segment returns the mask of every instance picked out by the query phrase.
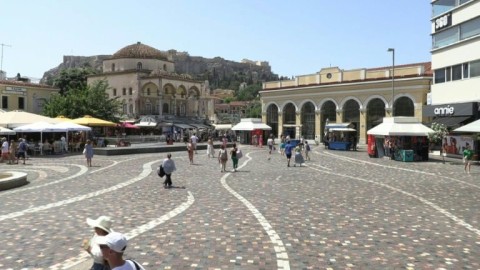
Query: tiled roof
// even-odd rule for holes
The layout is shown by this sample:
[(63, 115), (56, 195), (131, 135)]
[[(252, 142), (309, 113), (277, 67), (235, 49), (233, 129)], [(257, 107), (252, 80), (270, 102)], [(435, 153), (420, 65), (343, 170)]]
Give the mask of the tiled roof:
[(150, 59), (155, 59), (164, 60), (168, 61), (167, 55), (159, 50), (144, 44), (138, 42), (134, 44), (129, 45), (121, 49), (114, 54), (111, 59), (131, 58)]

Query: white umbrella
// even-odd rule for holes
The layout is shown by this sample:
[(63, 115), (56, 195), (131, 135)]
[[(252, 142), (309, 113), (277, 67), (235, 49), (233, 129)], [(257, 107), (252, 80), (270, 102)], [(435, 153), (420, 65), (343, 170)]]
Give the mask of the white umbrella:
[(477, 120), (468, 124), (458, 128), (452, 131), (455, 132), (467, 132), (476, 133), (480, 133), (480, 120)]
[(0, 127), (0, 135), (15, 135), (16, 133), (16, 132), (10, 129), (4, 127)]
[(66, 121), (53, 125), (59, 128), (64, 128), (68, 130), (66, 131), (91, 131), (91, 127), (86, 126), (70, 122)]
[(19, 132), (27, 133), (36, 132), (40, 132), (41, 136), (40, 142), (43, 142), (43, 132), (67, 132), (66, 128), (57, 127), (55, 124), (51, 124), (46, 122), (37, 122), (35, 123), (29, 124), (17, 127), (13, 129), (14, 131)]
[(60, 120), (36, 114), (26, 112), (22, 111), (11, 111), (7, 112), (1, 113), (0, 121), (0, 125), (9, 128), (19, 127), (21, 126), (38, 122), (56, 123), (60, 122)]

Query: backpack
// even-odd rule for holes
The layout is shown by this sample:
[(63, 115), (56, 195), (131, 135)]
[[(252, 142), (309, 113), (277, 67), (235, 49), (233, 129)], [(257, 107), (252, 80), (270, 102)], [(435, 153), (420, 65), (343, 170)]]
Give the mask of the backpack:
[(310, 148), (310, 145), (308, 143), (306, 146), (306, 150), (308, 151), (312, 150)]
[(163, 178), (164, 175), (165, 177), (165, 172), (162, 165), (160, 165), (157, 169), (157, 173), (159, 177)]
[(243, 154), (241, 150), (239, 148), (236, 153), (236, 158), (239, 159), (243, 157)]

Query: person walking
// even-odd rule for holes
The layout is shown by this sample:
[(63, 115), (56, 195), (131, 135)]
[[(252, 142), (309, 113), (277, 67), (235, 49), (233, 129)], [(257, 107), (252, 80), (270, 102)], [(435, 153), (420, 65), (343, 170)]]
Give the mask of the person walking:
[(16, 144), (15, 140), (11, 140), (10, 142), (9, 151), (9, 163), (7, 164), (15, 164), (17, 148), (17, 144)]
[(17, 148), (17, 165), (21, 157), (23, 160), (23, 164), (25, 164), (27, 152), (28, 147), (26, 141), (25, 143), (25, 139), (19, 139), (19, 144)]
[(9, 160), (9, 145), (8, 140), (4, 137), (2, 138), (1, 153), (1, 158), (0, 162), (2, 162), (8, 160)]
[(219, 149), (218, 160), (220, 165), (221, 163), (221, 172), (226, 172), (226, 165), (228, 158), (227, 150), (226, 149), (224, 145), (222, 145), (220, 151)]
[[(463, 152), (463, 156), (465, 165), (464, 170), (468, 173), (470, 174), (471, 164), (472, 159), (473, 155), (473, 152), (470, 147), (469, 143), (466, 143), (466, 146), (464, 151)], [(468, 171), (467, 169), (468, 167)]]
[(285, 153), (287, 160), (287, 167), (290, 167), (290, 163), (292, 154), (292, 149), (294, 148), (290, 141), (291, 140), (287, 140), (285, 147)]
[(199, 140), (200, 139), (196, 136), (196, 132), (195, 134), (194, 132), (190, 139), (190, 143), (193, 145), (193, 149), (195, 152), (196, 155), (197, 153), (197, 144)]
[(267, 144), (269, 151), (269, 155), (268, 160), (272, 159), (271, 158), (272, 151), (274, 151), (274, 143), (273, 134), (270, 134), (269, 138), (267, 140)]
[(99, 238), (97, 242), (99, 245), (103, 256), (107, 261), (112, 270), (145, 270), (139, 263), (133, 260), (126, 260), (122, 257), (127, 247), (127, 241), (126, 237), (122, 234), (118, 232), (112, 232), (107, 235)]
[(92, 167), (92, 159), (94, 155), (93, 147), (92, 142), (91, 140), (87, 140), (85, 145), (84, 148), (83, 152), (85, 156), (87, 164), (87, 167)]
[(171, 159), (171, 155), (170, 152), (164, 160), (163, 159), (162, 166), (166, 177), (164, 183), (164, 188), (171, 188), (172, 184), (171, 175), (176, 169), (175, 162)]
[(310, 161), (310, 156), (309, 154), (311, 150), (310, 145), (309, 146), (308, 141), (305, 141), (305, 147), (304, 145), (305, 151), (305, 159), (309, 161)]
[(193, 142), (191, 138), (188, 144), (187, 142), (187, 150), (190, 163), (191, 166), (193, 163), (193, 159), (195, 147)]
[(212, 157), (214, 158), (215, 157), (214, 154), (215, 156), (213, 141), (212, 137), (209, 137), (207, 143), (207, 155), (209, 158)]
[(237, 153), (238, 149), (237, 148), (236, 143), (234, 143), (232, 148), (230, 152), (231, 160), (232, 160), (233, 168), (232, 172), (236, 172), (237, 171), (238, 163)]
[(93, 264), (89, 270), (106, 270), (111, 269), (103, 256), (98, 243), (97, 242), (99, 237), (107, 236), (112, 230), (111, 229), (112, 221), (110, 217), (106, 216), (101, 216), (96, 219), (92, 219), (88, 218), (86, 220), (87, 224), (94, 230), (94, 234), (91, 239), (85, 239), (82, 246), (86, 252), (90, 254), (93, 259)]

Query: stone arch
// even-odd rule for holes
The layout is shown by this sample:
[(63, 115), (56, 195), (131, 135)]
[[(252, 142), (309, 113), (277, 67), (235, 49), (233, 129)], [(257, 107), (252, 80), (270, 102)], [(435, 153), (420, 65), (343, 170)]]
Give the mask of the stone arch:
[(385, 105), (385, 107), (386, 109), (389, 103), (383, 96), (379, 95), (373, 95), (371, 96), (370, 96), (365, 100), (364, 105), (365, 103), (365, 107), (366, 109), (370, 101), (374, 99), (378, 99), (382, 100)]
[(168, 83), (163, 86), (163, 92), (165, 96), (168, 96), (175, 97), (176, 91), (176, 89), (172, 84)]
[(200, 91), (197, 87), (193, 86), (189, 88), (188, 93), (188, 98), (194, 98), (198, 99), (200, 96)]
[(315, 115), (316, 107), (314, 102), (312, 101), (307, 101), (302, 103), (300, 112), (301, 118), (300, 116), (301, 122), (301, 135), (306, 139), (315, 139)]
[(321, 105), (320, 110), (322, 114), (321, 130), (322, 134), (325, 134), (325, 126), (328, 119), (329, 124), (330, 123), (335, 123), (336, 121), (336, 111), (338, 108), (338, 104), (332, 99), (326, 99), (321, 102)]
[(307, 99), (305, 100), (304, 100), (300, 103), (299, 108), (302, 108), (304, 104), (308, 103), (309, 102), (313, 104), (314, 108), (314, 110), (318, 110), (317, 104), (312, 100), (311, 99)]
[(294, 101), (290, 100), (285, 101), (281, 106), (279, 106), (280, 111), (282, 111), (283, 112), (285, 107), (287, 106), (285, 105), (291, 104), (289, 103), (293, 104), (294, 108), (295, 106), (295, 111), (298, 111), (299, 109), (297, 105), (296, 105)]
[(143, 97), (147, 96), (147, 92), (150, 92), (150, 95), (152, 95), (152, 93), (157, 93), (159, 89), (157, 85), (156, 84), (152, 82), (148, 82), (142, 86), (141, 93)]
[(399, 97), (395, 100), (393, 108), (394, 108), (394, 112), (393, 116), (415, 116), (415, 104), (411, 98), (405, 95), (400, 97)]
[(277, 104), (273, 102), (270, 102), (266, 107), (266, 124), (270, 126), (272, 128), (271, 133), (276, 136), (280, 135), (278, 133), (278, 118), (279, 108)]
[(358, 99), (356, 99), (352, 98), (352, 99), (347, 100), (342, 104), (343, 112), (343, 117), (342, 122), (345, 122), (352, 123), (354, 129), (356, 129), (356, 138), (358, 138), (360, 133), (359, 134), (360, 120), (360, 112), (361, 104)]
[(325, 98), (327, 99), (323, 99), (318, 105), (318, 109), (319, 107), (321, 111), (322, 110), (325, 103), (330, 102), (331, 102), (335, 105), (335, 109), (339, 109), (339, 105), (338, 105), (337, 101), (331, 98)]
[(274, 105), (276, 106), (278, 111), (282, 111), (280, 109), (280, 107), (277, 102), (272, 101), (274, 102), (269, 102), (264, 105), (262, 109), (263, 114), (264, 113), (268, 111), (267, 110), (270, 105)]
[(187, 96), (187, 91), (185, 86), (184, 85), (180, 85), (177, 89), (177, 93), (179, 94), (181, 98), (186, 98)]
[(386, 100), (380, 97), (375, 97), (368, 100), (368, 103), (366, 103), (366, 124), (367, 126), (366, 130), (368, 130), (374, 127), (379, 124), (383, 122), (383, 117), (385, 117), (386, 107)]
[(298, 109), (294, 102), (290, 101), (291, 102), (285, 102), (283, 106), (282, 114), (284, 129), (283, 127), (283, 131), (285, 135), (290, 137), (291, 138), (295, 138), (296, 130), (296, 114), (298, 110)]
[(347, 96), (349, 97), (344, 98), (341, 102), (338, 109), (346, 109), (344, 108), (346, 103), (352, 100), (356, 101), (358, 104), (360, 109), (361, 107), (362, 109), (362, 103), (357, 97), (351, 96)]

